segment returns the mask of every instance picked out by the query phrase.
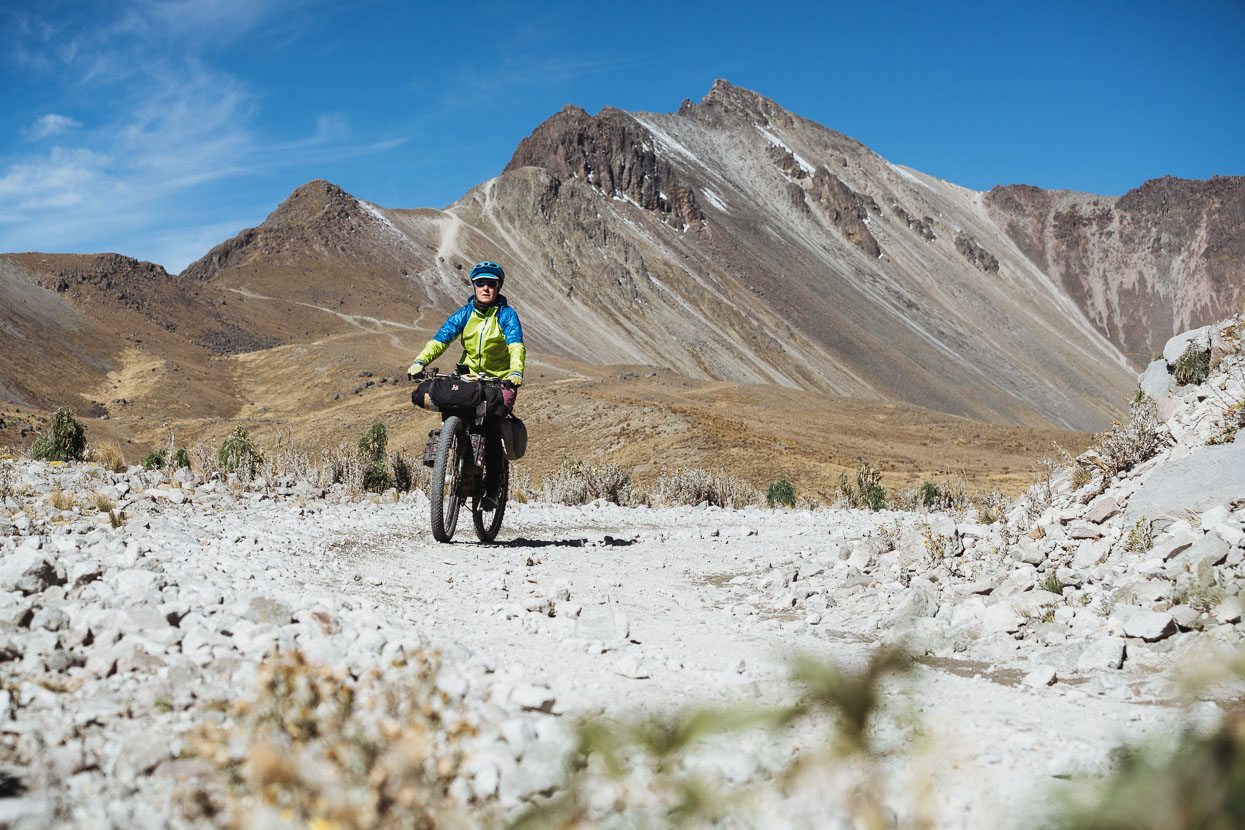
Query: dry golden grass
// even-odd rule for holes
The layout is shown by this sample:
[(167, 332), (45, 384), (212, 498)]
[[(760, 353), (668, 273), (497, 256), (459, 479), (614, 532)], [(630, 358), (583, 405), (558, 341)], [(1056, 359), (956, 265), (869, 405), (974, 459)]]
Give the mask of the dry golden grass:
[(67, 493), (58, 485), (56, 489), (49, 495), (49, 503), (55, 510), (64, 511), (72, 510), (75, 504), (75, 499), (73, 493)]
[(106, 469), (113, 472), (125, 471), (126, 465), (122, 448), (119, 442), (114, 440), (105, 440), (96, 445), (94, 450), (95, 460)]
[[(988, 424), (901, 404), (804, 393), (771, 386), (729, 384), (698, 380), (650, 367), (589, 367), (533, 353), (516, 412), (528, 423), (531, 440), (528, 455), (512, 469), (529, 475), (529, 495), (568, 458), (615, 465), (630, 474), (638, 487), (651, 488), (663, 471), (681, 469), (724, 470), (762, 491), (770, 481), (784, 477), (793, 483), (798, 498), (833, 503), (840, 474), (852, 474), (861, 458), (880, 469), (888, 493), (961, 474), (974, 491), (1018, 495), (1032, 483), (1031, 464), (1048, 452), (1053, 440), (1079, 453), (1092, 436), (1048, 427)], [(188, 375), (190, 368), (151, 363), (151, 358), (133, 353), (114, 380), (134, 397), (111, 409), (111, 420), (85, 420), (93, 440), (133, 440), (132, 457), (166, 445), (169, 428), (190, 446), (199, 441), (212, 454), (237, 425), (247, 428), (256, 444), (267, 453), (290, 443), (328, 448), (353, 443), (374, 418), (389, 428), (389, 448), (414, 457), (422, 451), (428, 431), (439, 426), (439, 416), (412, 407), (408, 382), (380, 384), (379, 379), (399, 377), (430, 331), (372, 332), (350, 329), (320, 339), (218, 359), (202, 370), (191, 385), (151, 383), (140, 375)], [(355, 395), (360, 371), (371, 371), (374, 384)], [(318, 315), (308, 312), (308, 328)]]

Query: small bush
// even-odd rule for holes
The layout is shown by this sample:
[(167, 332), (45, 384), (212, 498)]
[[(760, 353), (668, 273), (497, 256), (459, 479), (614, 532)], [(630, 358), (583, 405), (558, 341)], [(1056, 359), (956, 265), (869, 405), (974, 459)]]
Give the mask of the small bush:
[(1185, 351), (1173, 365), (1173, 377), (1179, 385), (1197, 385), (1203, 383), (1209, 375), (1210, 359), (1210, 352), (1192, 342)]
[(391, 469), (393, 485), (401, 492), (409, 492), (415, 487), (416, 476), (414, 468), (404, 454), (396, 451), (391, 460)]
[(174, 470), (179, 470), (185, 468), (191, 468), (191, 461), (185, 446), (178, 448), (173, 455), (171, 465)]
[(116, 505), (111, 499), (101, 494), (96, 494), (92, 503), (97, 510), (102, 513), (110, 513), (115, 509)]
[(1226, 444), (1234, 441), (1238, 432), (1245, 427), (1245, 402), (1237, 402), (1227, 407), (1213, 426), (1213, 433), (1206, 443), (1210, 445)]
[(156, 470), (161, 469), (165, 466), (167, 455), (166, 450), (162, 449), (149, 452), (142, 462), (143, 468), (149, 470)]
[(73, 494), (64, 492), (58, 484), (56, 489), (49, 497), (49, 502), (52, 507), (59, 511), (69, 511), (74, 507), (75, 501)]
[(939, 489), (934, 482), (925, 481), (919, 489), (919, 498), (921, 505), (931, 510), (937, 506), (939, 499)]
[(101, 466), (112, 472), (123, 472), (126, 466), (122, 449), (120, 444), (114, 440), (100, 443), (95, 449), (96, 459)]
[(977, 504), (980, 522), (988, 525), (1005, 521), (1010, 502), (997, 488), (979, 497)]
[(85, 452), (85, 429), (74, 417), (68, 408), (62, 406), (54, 413), (49, 433), (38, 435), (31, 449), (32, 458), (37, 460), (66, 462), (82, 460)]
[(1093, 477), (1091, 469), (1087, 465), (1077, 462), (1073, 464), (1071, 474), (1071, 483), (1074, 490), (1078, 490), (1083, 487), (1091, 481)]
[(854, 478), (850, 479), (846, 474), (840, 474), (839, 483), (839, 492), (848, 507), (855, 509), (869, 509), (875, 511), (883, 509), (886, 505), (886, 493), (880, 482), (881, 478), (880, 470), (861, 458)]
[(773, 508), (779, 504), (793, 509), (796, 504), (796, 495), (794, 487), (786, 477), (772, 481), (768, 486), (765, 495), (767, 507)]
[(235, 473), (244, 481), (248, 481), (254, 477), (262, 464), (262, 456), (255, 444), (249, 438), (248, 432), (244, 427), (238, 426), (233, 433), (220, 447), (218, 455), (221, 470), (226, 473)]
[(704, 502), (717, 507), (735, 509), (749, 505), (761, 504), (761, 495), (758, 490), (740, 479), (723, 472), (715, 474), (702, 469), (681, 469), (662, 472), (656, 483), (656, 494), (659, 501), (669, 505), (696, 505)]
[(113, 511), (109, 511), (109, 521), (112, 528), (115, 529), (122, 527), (126, 521), (126, 514), (122, 511), (111, 510)]
[(1129, 552), (1140, 553), (1148, 552), (1153, 546), (1153, 531), (1151, 521), (1145, 517), (1140, 517), (1130, 530), (1125, 542), (1124, 549)]
[(1046, 573), (1044, 577), (1038, 585), (1039, 589), (1050, 593), (1061, 594), (1062, 590), (1062, 586), (1058, 578), (1058, 567), (1052, 567)]
[(0, 461), (0, 505), (17, 494), (15, 484), (17, 476), (14, 467), (8, 460)]
[(359, 439), (357, 446), (367, 461), (363, 473), (362, 487), (367, 491), (381, 493), (393, 486), (393, 478), (389, 470), (387, 451), (387, 430), (383, 423), (376, 419)]
[(1128, 470), (1154, 457), (1169, 441), (1164, 426), (1158, 418), (1154, 402), (1148, 399), (1131, 405), (1129, 421), (1122, 424), (1113, 422), (1109, 430), (1099, 435), (1092, 449), (1096, 457), (1096, 462), (1110, 478)]
[(641, 501), (630, 476), (617, 465), (607, 462), (595, 466), (579, 460), (563, 458), (560, 469), (547, 478), (542, 488), (542, 498), (546, 501), (570, 505), (579, 505), (600, 499), (624, 506), (634, 505)]

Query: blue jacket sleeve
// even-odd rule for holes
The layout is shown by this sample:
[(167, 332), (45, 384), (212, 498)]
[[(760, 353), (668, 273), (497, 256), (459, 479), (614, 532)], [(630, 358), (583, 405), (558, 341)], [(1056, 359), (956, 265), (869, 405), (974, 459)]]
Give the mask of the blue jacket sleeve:
[(510, 306), (504, 306), (499, 313), (499, 323), (507, 343), (511, 345), (523, 342), (523, 337), (521, 325), (517, 313)]
[(471, 311), (470, 306), (466, 306), (450, 316), (434, 336), (435, 340), (447, 344), (452, 343), (462, 332)]

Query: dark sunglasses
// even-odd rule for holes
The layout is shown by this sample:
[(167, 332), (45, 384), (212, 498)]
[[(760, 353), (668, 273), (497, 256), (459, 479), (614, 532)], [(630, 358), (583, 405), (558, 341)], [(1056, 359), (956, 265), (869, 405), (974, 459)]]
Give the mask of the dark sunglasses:
[(475, 287), (489, 287), (496, 288), (500, 282), (496, 279), (492, 278), (478, 278), (472, 282), (474, 282)]

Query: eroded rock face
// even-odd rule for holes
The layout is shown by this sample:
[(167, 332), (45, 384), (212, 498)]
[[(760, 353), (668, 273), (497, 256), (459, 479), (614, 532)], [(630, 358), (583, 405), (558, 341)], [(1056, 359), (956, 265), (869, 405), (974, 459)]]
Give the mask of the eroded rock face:
[(1232, 313), (1245, 295), (1245, 176), (1218, 176), (1201, 182), (1168, 177), (1151, 180), (1118, 198), (1046, 190), (1024, 185), (997, 187), (985, 195), (985, 204), (992, 217), (1032, 262), (1061, 284), (1103, 334), (1110, 339), (1141, 368), (1168, 337), (1177, 332)]
[(840, 228), (847, 239), (867, 254), (875, 258), (881, 255), (880, 246), (866, 224), (869, 213), (867, 198), (854, 191), (823, 166), (818, 168), (814, 176), (811, 192), (813, 199), (823, 207), (831, 223)]
[(529, 166), (545, 168), (560, 181), (577, 178), (610, 195), (627, 196), (645, 209), (659, 213), (670, 225), (696, 227), (706, 217), (699, 205), (694, 189), (682, 181), (668, 163), (657, 155), (654, 137), (628, 113), (608, 107), (593, 117), (579, 107), (568, 106), (542, 124), (528, 137), (522, 140), (505, 170), (510, 171)]
[(999, 269), (999, 263), (996, 257), (991, 254), (977, 243), (971, 236), (960, 234), (956, 239), (954, 244), (957, 251), (962, 255), (975, 267), (984, 272), (997, 274)]

